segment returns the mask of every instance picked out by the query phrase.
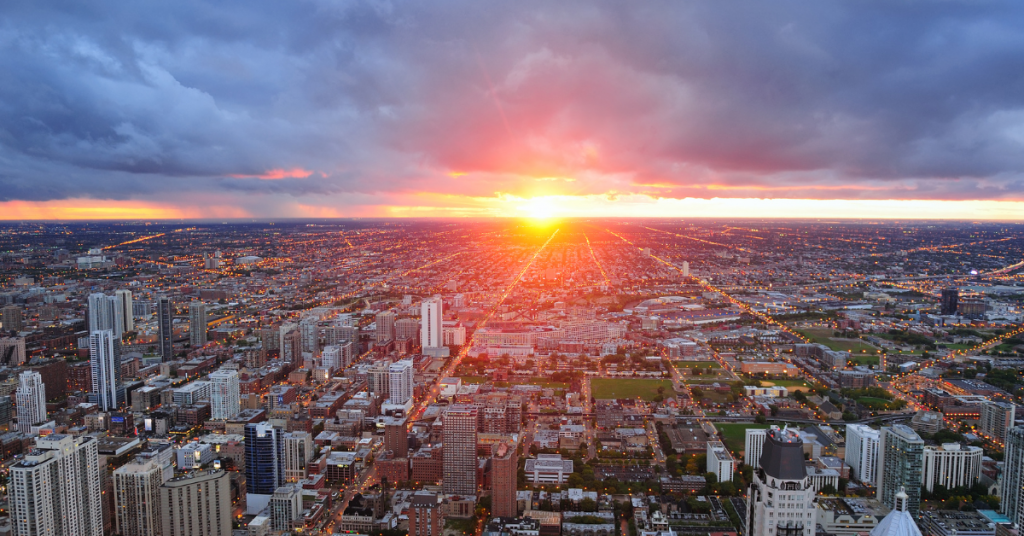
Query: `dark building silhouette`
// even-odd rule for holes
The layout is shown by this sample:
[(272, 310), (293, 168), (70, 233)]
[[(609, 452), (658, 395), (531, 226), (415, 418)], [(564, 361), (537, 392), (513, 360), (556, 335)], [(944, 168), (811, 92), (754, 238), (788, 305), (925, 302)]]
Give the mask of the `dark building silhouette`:
[(959, 297), (959, 293), (957, 288), (950, 288), (941, 290), (941, 315), (954, 315), (958, 313)]

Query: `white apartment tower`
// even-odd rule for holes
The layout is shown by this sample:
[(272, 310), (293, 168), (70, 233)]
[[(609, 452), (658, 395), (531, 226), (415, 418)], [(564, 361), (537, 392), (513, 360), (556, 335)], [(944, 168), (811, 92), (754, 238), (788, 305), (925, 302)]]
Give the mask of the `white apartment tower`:
[(123, 332), (129, 332), (134, 331), (134, 310), (133, 295), (130, 289), (120, 289), (115, 292), (115, 297), (118, 303), (118, 308), (122, 311), (121, 315), (123, 320)]
[(189, 319), (190, 341), (192, 347), (196, 348), (207, 344), (207, 326), (208, 328), (206, 309), (206, 304), (200, 301), (194, 301), (189, 304)]
[(878, 460), (880, 435), (879, 431), (863, 424), (851, 424), (846, 427), (847, 434), (846, 441), (845, 462), (850, 466), (852, 478), (861, 482), (874, 483), (877, 475), (877, 464)]
[(423, 349), (423, 353), (429, 355), (436, 357), (443, 357), (447, 355), (447, 348), (443, 344), (442, 324), (443, 310), (443, 303), (440, 296), (434, 296), (423, 301), (421, 305), (421, 344)]
[(325, 347), (321, 356), (321, 365), (325, 368), (327, 368), (334, 372), (342, 370), (346, 368), (351, 364), (354, 357), (354, 353), (355, 343), (350, 341), (337, 344), (333, 344)]
[(922, 484), (927, 491), (932, 492), (936, 486), (942, 485), (947, 489), (952, 489), (958, 487), (970, 487), (976, 484), (980, 480), (983, 454), (983, 448), (974, 446), (961, 447), (959, 443), (948, 443), (937, 447), (933, 446), (924, 446), (923, 454)]
[(113, 332), (116, 337), (120, 339), (124, 332), (124, 316), (123, 303), (117, 296), (108, 296), (102, 293), (93, 293), (88, 298), (88, 329), (92, 331), (109, 330)]
[(145, 461), (137, 460), (122, 466), (113, 472), (116, 524), (116, 533), (122, 536), (150, 536), (161, 533), (161, 525), (159, 495), (159, 489), (164, 480), (165, 470), (154, 458)]
[(389, 370), (389, 402), (393, 404), (404, 404), (411, 400), (413, 395), (413, 362), (410, 360), (401, 360), (390, 365)]
[(766, 435), (769, 429), (777, 430), (778, 426), (772, 425), (767, 429), (746, 429), (745, 437), (744, 464), (752, 467), (757, 468), (761, 456)]
[(15, 535), (103, 536), (102, 501), (97, 439), (89, 436), (75, 438), (71, 436), (56, 434), (36, 439), (36, 448), (11, 466), (8, 485), (12, 523)]
[(16, 391), (16, 401), (18, 416), (18, 430), (24, 433), (29, 433), (32, 426), (44, 422), (47, 414), (46, 407), (45, 387), (40, 373), (33, 371), (27, 371), (20, 374), (19, 379), (19, 385)]
[(732, 481), (735, 462), (728, 450), (722, 442), (718, 441), (709, 441), (707, 444), (707, 471), (715, 474), (719, 482), (728, 482)]
[(121, 343), (111, 330), (93, 331), (89, 338), (90, 350), (90, 361), (92, 376), (92, 390), (101, 411), (114, 411), (125, 402), (125, 392), (121, 379), (120, 357), (121, 353)]
[(746, 524), (749, 536), (814, 536), (816, 523), (816, 503), (815, 492), (804, 462), (802, 439), (796, 432), (783, 429), (767, 431), (758, 468), (754, 470), (747, 501)]
[(211, 413), (211, 419), (218, 420), (225, 420), (233, 418), (241, 411), (240, 400), (239, 376), (237, 371), (221, 369), (209, 374)]

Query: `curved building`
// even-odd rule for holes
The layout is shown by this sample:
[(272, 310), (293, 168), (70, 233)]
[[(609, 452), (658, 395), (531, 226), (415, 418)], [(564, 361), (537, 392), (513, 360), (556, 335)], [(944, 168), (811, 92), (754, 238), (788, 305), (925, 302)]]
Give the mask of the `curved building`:
[(807, 474), (803, 452), (803, 443), (796, 431), (774, 429), (766, 433), (761, 456), (753, 475), (752, 482), (748, 491), (746, 522), (750, 536), (812, 536), (815, 531), (816, 500), (813, 486)]

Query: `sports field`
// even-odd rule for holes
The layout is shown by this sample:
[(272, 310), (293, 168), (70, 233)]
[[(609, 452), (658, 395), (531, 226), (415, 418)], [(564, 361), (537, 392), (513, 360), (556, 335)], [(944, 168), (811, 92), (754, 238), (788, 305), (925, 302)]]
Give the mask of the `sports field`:
[(591, 380), (591, 395), (596, 399), (640, 398), (649, 402), (658, 394), (657, 387), (664, 387), (664, 396), (672, 396), (673, 392), (672, 382), (670, 380), (596, 378)]

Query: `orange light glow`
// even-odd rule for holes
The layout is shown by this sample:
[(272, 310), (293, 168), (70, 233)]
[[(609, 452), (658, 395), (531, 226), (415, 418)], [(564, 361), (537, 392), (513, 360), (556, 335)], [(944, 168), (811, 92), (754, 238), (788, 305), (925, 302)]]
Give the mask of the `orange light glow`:
[(180, 207), (172, 205), (140, 201), (128, 200), (65, 199), (41, 202), (11, 201), (0, 203), (0, 220), (113, 220), (136, 219), (177, 219), (215, 217), (232, 218), (251, 217), (245, 210), (235, 207)]
[(254, 178), (264, 180), (278, 180), (290, 178), (306, 178), (313, 174), (313, 171), (306, 170), (302, 168), (293, 168), (288, 170), (282, 169), (271, 169), (262, 174), (253, 175), (239, 174), (231, 174), (230, 177), (235, 178)]

